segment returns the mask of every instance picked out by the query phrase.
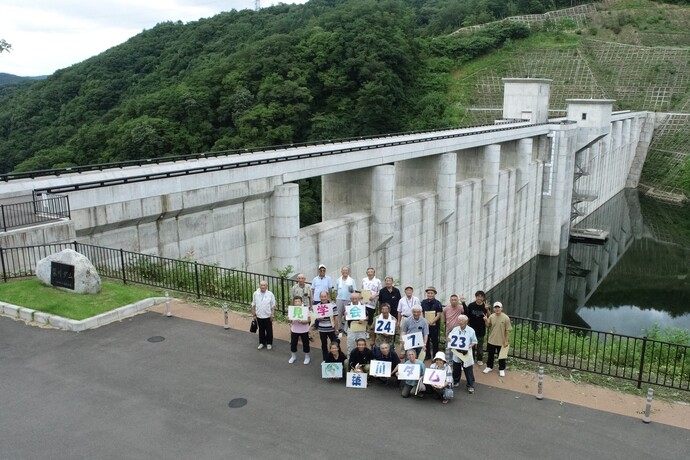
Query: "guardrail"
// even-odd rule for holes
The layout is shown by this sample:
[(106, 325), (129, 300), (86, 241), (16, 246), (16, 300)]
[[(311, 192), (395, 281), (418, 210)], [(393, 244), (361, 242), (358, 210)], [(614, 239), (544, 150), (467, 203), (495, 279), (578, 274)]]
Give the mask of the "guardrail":
[[(690, 346), (637, 337), (598, 331), (512, 316), (511, 357), (637, 382), (638, 389), (643, 384), (657, 385), (690, 392)], [(196, 295), (247, 306), (251, 304), (252, 294), (258, 287), (259, 280), (266, 280), (277, 301), (277, 310), (285, 316), (290, 302), (290, 288), (297, 282), (290, 279), (209, 265), (187, 260), (179, 260), (75, 242), (12, 248), (0, 248), (0, 259), (3, 281), (34, 275), (36, 262), (42, 258), (66, 248), (74, 249), (88, 257), (103, 277)]]
[(652, 384), (686, 391), (690, 391), (690, 346), (653, 340), (646, 337), (635, 337), (574, 327), (517, 317), (511, 317), (513, 324), (510, 355), (516, 358), (607, 376), (634, 381), (640, 389), (642, 384)]
[(34, 199), (30, 201), (6, 204), (0, 204), (0, 228), (5, 232), (9, 229), (22, 227), (55, 220), (62, 218), (70, 218), (70, 211), (69, 200), (67, 196), (59, 195), (34, 195)]
[(172, 259), (134, 252), (80, 243), (76, 242), (12, 248), (0, 248), (0, 262), (4, 281), (11, 279), (35, 275), (36, 264), (40, 259), (67, 248), (72, 249), (84, 255), (93, 263), (101, 277), (116, 279), (126, 283), (134, 283), (196, 295), (197, 298), (206, 297), (243, 305), (251, 305), (252, 295), (259, 285), (259, 280), (266, 280), (270, 291), (275, 295), (278, 309), (283, 315), (287, 315), (287, 307), (290, 303), (290, 288), (297, 282), (290, 279), (232, 269), (186, 260)]

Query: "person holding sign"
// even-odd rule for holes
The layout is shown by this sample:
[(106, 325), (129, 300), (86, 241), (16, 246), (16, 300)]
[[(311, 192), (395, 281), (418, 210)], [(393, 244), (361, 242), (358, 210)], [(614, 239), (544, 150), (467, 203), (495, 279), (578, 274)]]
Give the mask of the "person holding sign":
[(369, 267), (366, 272), (366, 277), (362, 281), (362, 291), (366, 290), (369, 291), (369, 298), (366, 302), (367, 314), (367, 322), (370, 327), (372, 327), (376, 305), (379, 298), (379, 292), (382, 287), (381, 281), (375, 277), (375, 268)]
[(304, 364), (308, 365), (311, 360), (310, 356), (309, 331), (310, 326), (309, 315), (309, 307), (302, 305), (302, 296), (295, 296), (293, 299), (293, 304), (288, 311), (288, 322), (290, 323), (291, 337), (291, 356), (288, 362), (290, 364), (294, 363), (297, 358), (297, 344), (301, 338), (304, 355)]
[(422, 307), (418, 305), (413, 307), (412, 308), (412, 316), (405, 321), (401, 326), (401, 345), (403, 350), (407, 350), (410, 346), (406, 347), (405, 342), (405, 336), (418, 332), (422, 334), (422, 342), (409, 344), (415, 351), (415, 356), (418, 356), (423, 350), (426, 354), (426, 344), (429, 333), (429, 327), (427, 322), (423, 316), (422, 318)]
[(397, 321), (390, 313), (390, 306), (385, 303), (380, 305), (381, 314), (374, 320), (374, 337), (372, 341), (372, 347), (380, 347), (383, 343), (394, 344), (394, 340)]
[[(409, 398), (410, 394), (414, 389), (419, 388), (417, 394), (419, 397), (423, 397), (423, 393), (426, 389), (423, 383), (420, 381), (425, 372), (425, 366), (423, 362), (417, 359), (417, 352), (413, 349), (411, 349), (406, 352), (407, 359), (405, 363), (405, 369), (401, 372), (400, 365), (398, 372), (398, 380), (403, 380), (403, 384), (401, 386), (401, 396), (404, 398)], [(405, 378), (411, 376), (410, 370), (408, 366), (409, 364), (419, 367), (419, 372), (417, 380), (410, 379), (404, 380)]]
[(257, 349), (263, 349), (265, 346), (268, 350), (272, 350), (273, 334), (273, 330), (272, 323), (275, 318), (275, 308), (276, 302), (273, 293), (267, 289), (268, 285), (267, 280), (260, 280), (259, 288), (254, 292), (251, 305), (253, 318), (256, 319), (258, 327), (259, 343)]
[(485, 323), (489, 331), (488, 337), (487, 354), (488, 354), (487, 365), (483, 372), (487, 373), (491, 372), (494, 364), (495, 354), (499, 353), (499, 373), (500, 377), (505, 377), (506, 359), (501, 359), (501, 349), (509, 347), (509, 335), (512, 328), (510, 318), (506, 314), (502, 312), (503, 307), (501, 302), (495, 302), (493, 306), (495, 312), (485, 319)]
[(376, 377), (376, 380), (384, 384), (390, 384), (395, 385), (397, 382), (396, 374), (400, 363), (400, 359), (394, 351), (391, 351), (391, 347), (387, 342), (383, 342), (380, 347), (373, 349), (375, 359), (378, 361), (391, 362), (391, 377), (388, 378), (384, 377)]
[(425, 290), (426, 294), (426, 298), (421, 302), (421, 306), (429, 326), (428, 342), (425, 342), (427, 347), (432, 355), (435, 355), (439, 350), (439, 340), (441, 316), (443, 312), (443, 305), (434, 297), (437, 293), (436, 289), (432, 286), (430, 286)]
[(452, 389), (453, 383), (453, 378), (451, 366), (447, 364), (444, 352), (438, 351), (434, 357), (434, 361), (427, 372), (430, 370), (436, 370), (437, 372), (430, 378), (429, 383), (431, 388), (438, 399), (441, 399), (443, 404), (447, 404), (454, 396), (454, 393)]
[(356, 348), (350, 353), (349, 362), (350, 370), (354, 372), (359, 372), (368, 373), (369, 371), (371, 361), (374, 359), (374, 355), (370, 349), (366, 348), (366, 341), (363, 337), (356, 340)]
[(320, 291), (320, 302), (312, 307), (312, 315), (320, 337), (323, 358), (324, 362), (328, 353), (328, 340), (332, 345), (335, 341), (339, 346), (339, 340), (336, 333), (338, 326), (338, 313), (337, 306), (329, 301), (329, 295), (327, 291)]
[(339, 343), (335, 342), (330, 342), (330, 350), (325, 359), (325, 363), (340, 363), (342, 366), (342, 377), (340, 378), (345, 378), (348, 370), (348, 365), (349, 363), (344, 353), (340, 349)]
[(366, 306), (361, 303), (361, 298), (359, 292), (353, 292), (351, 295), (351, 303), (346, 308), (346, 318), (348, 326), (347, 339), (347, 348), (348, 352), (354, 350), (356, 341), (360, 338), (366, 339), (367, 332), (366, 315)]
[(465, 374), (467, 390), (470, 394), (474, 393), (474, 384), (475, 380), (473, 372), (473, 363), (472, 350), (478, 342), (474, 329), (468, 326), (468, 317), (465, 315), (459, 315), (458, 319), (459, 325), (454, 328), (449, 334), (447, 343), (448, 349), (452, 352), (453, 374), (454, 385), (459, 385), (463, 370)]

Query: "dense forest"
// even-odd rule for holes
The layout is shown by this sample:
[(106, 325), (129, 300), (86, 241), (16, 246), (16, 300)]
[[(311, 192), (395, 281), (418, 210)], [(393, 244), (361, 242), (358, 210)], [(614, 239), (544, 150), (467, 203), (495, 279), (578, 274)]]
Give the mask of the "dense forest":
[(570, 6), (543, 0), (516, 1), (456, 0), (405, 1), (401, 0), (314, 0), (302, 5), (280, 5), (259, 10), (232, 11), (187, 24), (164, 22), (101, 54), (29, 85), (3, 86), (0, 95), (0, 173), (199, 152), (447, 126), (455, 122), (445, 100), (449, 69), (501, 45), (507, 40), (526, 36), (529, 31), (522, 25), (502, 25), (465, 38), (446, 35), (458, 27), (522, 12), (540, 12), (555, 6)]

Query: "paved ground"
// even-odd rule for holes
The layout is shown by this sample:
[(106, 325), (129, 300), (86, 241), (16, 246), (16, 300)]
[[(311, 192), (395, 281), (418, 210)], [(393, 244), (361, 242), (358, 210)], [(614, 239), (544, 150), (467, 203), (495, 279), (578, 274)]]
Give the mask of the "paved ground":
[[(148, 312), (129, 320), (82, 333), (38, 329), (0, 316), (0, 459), (205, 459), (361, 457), (410, 458), (447, 457), (532, 459), (536, 458), (685, 459), (690, 448), (690, 431), (655, 423), (647, 425), (636, 419), (546, 400), (480, 385), (474, 396), (459, 392), (456, 400), (446, 406), (432, 400), (403, 400), (394, 390), (380, 387), (359, 390), (345, 389), (341, 384), (321, 381), (318, 365), (286, 364), (287, 343), (279, 342), (273, 351), (257, 351), (255, 335)], [(233, 398), (247, 398), (247, 405), (238, 409), (227, 406)], [(157, 335), (166, 340), (154, 344), (146, 340)]]

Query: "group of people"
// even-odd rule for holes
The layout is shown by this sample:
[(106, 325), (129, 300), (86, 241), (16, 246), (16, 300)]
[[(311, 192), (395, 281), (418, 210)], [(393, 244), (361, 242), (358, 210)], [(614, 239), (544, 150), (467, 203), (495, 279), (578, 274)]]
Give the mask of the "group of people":
[[(311, 313), (308, 317), (289, 319), (291, 334), (289, 364), (297, 360), (298, 342), (302, 342), (305, 364), (311, 363), (309, 330), (317, 331), (320, 339), (323, 363), (342, 363), (343, 379), (348, 372), (369, 374), (372, 360), (391, 362), (391, 377), (373, 377), (374, 381), (389, 385), (400, 386), (402, 397), (432, 393), (445, 404), (453, 398), (453, 387), (459, 385), (464, 370), (467, 392), (474, 393), (474, 365), (483, 366), (485, 340), (487, 357), (484, 373), (492, 372), (497, 355), (500, 376), (505, 376), (506, 360), (501, 355), (501, 349), (508, 347), (511, 327), (510, 318), (504, 313), (502, 302), (495, 302), (491, 313), (483, 291), (477, 291), (473, 302), (466, 304), (464, 296), (451, 295), (447, 306), (443, 306), (436, 296), (438, 291), (432, 286), (426, 287), (423, 301), (416, 297), (412, 286), (405, 286), (403, 296), (391, 277), (386, 277), (383, 283), (376, 277), (374, 268), (368, 268), (359, 290), (356, 282), (350, 275), (349, 267), (342, 267), (340, 276), (334, 282), (326, 273), (326, 267), (320, 264), (317, 276), (308, 285), (304, 274), (297, 274), (297, 283), (290, 289), (293, 306), (308, 306)], [(275, 318), (275, 298), (263, 279), (252, 298), (252, 314), (257, 323), (259, 335), (258, 349), (272, 349), (273, 338), (272, 323)], [(397, 372), (402, 362), (419, 366), (422, 377), (426, 368), (423, 360), (427, 354), (432, 357), (430, 369), (438, 369), (446, 378), (427, 387), (419, 380), (406, 379)], [(443, 328), (446, 339), (446, 352), (440, 350), (440, 335)], [(406, 338), (419, 337), (421, 332), (421, 343), (406, 343)], [(343, 334), (347, 339), (347, 356), (341, 348)], [(398, 344), (402, 352), (395, 351)]]

